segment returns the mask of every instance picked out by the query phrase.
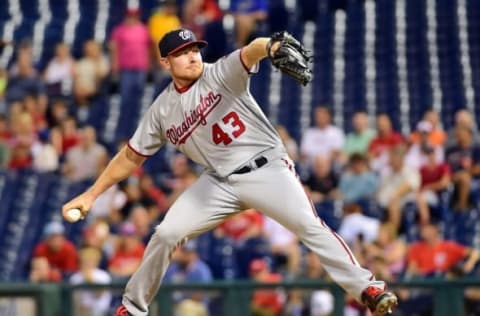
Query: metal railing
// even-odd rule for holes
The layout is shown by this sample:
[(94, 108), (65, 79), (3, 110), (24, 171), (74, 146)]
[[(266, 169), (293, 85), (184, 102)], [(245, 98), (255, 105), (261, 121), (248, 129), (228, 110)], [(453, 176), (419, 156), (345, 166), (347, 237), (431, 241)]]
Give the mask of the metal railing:
[[(303, 281), (284, 282), (271, 284), (257, 283), (249, 281), (218, 281), (208, 284), (163, 284), (155, 301), (155, 315), (172, 316), (174, 303), (171, 295), (177, 291), (199, 291), (211, 293), (212, 297), (221, 295), (224, 314), (231, 316), (247, 316), (251, 314), (250, 305), (251, 295), (255, 289), (281, 289), (287, 292), (293, 289), (297, 289), (310, 291), (321, 289), (329, 290), (334, 297), (334, 310), (331, 316), (343, 316), (345, 301), (345, 294), (343, 290), (333, 283), (320, 281), (307, 280)], [(66, 316), (73, 315), (74, 303), (74, 293), (83, 290), (95, 290), (104, 289), (121, 292), (124, 287), (125, 283), (115, 283), (106, 285), (88, 284), (75, 285), (63, 284), (0, 283), (0, 298), (30, 297), (35, 304), (36, 316)], [(430, 289), (433, 297), (432, 309), (435, 316), (465, 316), (464, 303), (464, 290), (469, 287), (475, 287), (480, 288), (480, 279), (463, 279), (451, 280), (427, 279), (397, 282), (389, 284), (391, 289), (401, 288)]]

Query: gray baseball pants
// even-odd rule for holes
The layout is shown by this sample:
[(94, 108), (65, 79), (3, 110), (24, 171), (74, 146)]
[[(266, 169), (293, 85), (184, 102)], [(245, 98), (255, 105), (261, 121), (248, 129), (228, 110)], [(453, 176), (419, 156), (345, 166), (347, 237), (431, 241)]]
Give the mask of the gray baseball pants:
[(293, 169), (293, 164), (288, 157), (272, 159), (263, 167), (244, 174), (233, 174), (225, 178), (219, 178), (212, 174), (205, 173), (175, 201), (161, 224), (157, 226), (155, 232), (148, 244), (140, 267), (132, 276), (127, 284), (123, 298), (123, 305), (135, 316), (147, 315), (149, 305), (155, 297), (169, 263), (170, 254), (180, 241), (190, 239), (215, 227), (227, 217), (247, 208), (253, 208), (272, 218), (296, 234), (303, 243), (320, 257), (323, 266), (333, 280), (337, 283), (349, 294), (358, 299), (365, 288), (372, 285), (383, 289), (385, 285), (383, 281), (376, 281), (371, 272), (359, 266), (351, 251), (339, 235), (332, 231), (317, 217), (307, 196)]

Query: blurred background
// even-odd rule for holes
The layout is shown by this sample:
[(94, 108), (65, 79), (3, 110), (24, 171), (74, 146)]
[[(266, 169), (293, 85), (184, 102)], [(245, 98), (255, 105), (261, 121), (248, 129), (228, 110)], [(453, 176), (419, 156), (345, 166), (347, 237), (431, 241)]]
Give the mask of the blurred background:
[[(278, 131), (296, 165), (297, 172), (320, 217), (351, 246), (360, 263), (393, 284), (401, 303), (396, 315), (480, 315), (480, 291), (478, 275), (480, 236), (480, 135), (476, 124), (480, 106), (480, 1), (469, 0), (111, 0), (1, 0), (0, 11), (0, 245), (0, 315), (110, 315), (120, 301), (121, 287), (138, 266), (148, 239), (177, 196), (195, 181), (202, 169), (168, 146), (164, 147), (133, 175), (101, 196), (85, 221), (73, 224), (62, 222), (61, 204), (87, 188), (134, 131), (139, 119), (158, 93), (171, 82), (166, 72), (159, 67), (157, 44), (165, 32), (181, 27), (189, 28), (210, 44), (201, 52), (206, 62), (212, 62), (259, 36), (268, 36), (276, 31), (288, 30), (314, 54), (312, 83), (304, 88), (272, 68), (268, 60), (262, 61), (259, 73), (252, 76), (250, 90)], [(319, 257), (307, 250), (291, 233), (253, 208), (225, 221), (222, 225), (177, 249), (164, 284), (177, 284), (248, 281), (280, 283), (275, 289), (252, 289), (225, 298), (227, 291), (174, 289), (165, 294), (167, 304), (154, 303), (151, 315), (236, 315), (287, 315), (295, 316), (370, 315), (362, 306), (330, 287)], [(319, 288), (283, 287), (284, 283), (305, 280), (321, 282)], [(37, 298), (47, 289), (53, 291), (47, 305)], [(407, 285), (414, 280), (432, 281), (431, 287)], [(449, 282), (470, 279), (470, 284), (451, 287)], [(101, 288), (82, 288), (82, 284), (104, 284)]]

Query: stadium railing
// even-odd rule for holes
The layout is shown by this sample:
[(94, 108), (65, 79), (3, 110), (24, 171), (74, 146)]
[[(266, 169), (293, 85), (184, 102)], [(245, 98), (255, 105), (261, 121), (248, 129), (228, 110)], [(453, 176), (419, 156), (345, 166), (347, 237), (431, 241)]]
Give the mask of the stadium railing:
[[(174, 299), (172, 293), (182, 291), (201, 291), (210, 294), (210, 298), (221, 297), (222, 315), (237, 316), (250, 315), (250, 302), (253, 291), (257, 289), (280, 289), (286, 292), (293, 289), (309, 291), (322, 289), (329, 290), (334, 297), (334, 310), (332, 316), (342, 316), (345, 304), (345, 296), (343, 290), (333, 283), (320, 281), (306, 280), (305, 281), (285, 282), (271, 284), (259, 283), (248, 281), (218, 281), (207, 284), (163, 284), (153, 305), (151, 315), (169, 316), (173, 314)], [(124, 283), (114, 283), (106, 285), (88, 284), (73, 285), (67, 284), (0, 283), (0, 315), (3, 301), (13, 302), (20, 299), (29, 299), (34, 311), (33, 316), (41, 316), (74, 315), (74, 294), (83, 291), (107, 290), (117, 293), (118, 298), (125, 285)], [(465, 315), (464, 305), (464, 292), (466, 288), (480, 288), (480, 278), (464, 278), (451, 280), (439, 279), (424, 279), (390, 283), (389, 287), (394, 290), (398, 288), (430, 290), (433, 297), (432, 303), (433, 315), (440, 316)]]

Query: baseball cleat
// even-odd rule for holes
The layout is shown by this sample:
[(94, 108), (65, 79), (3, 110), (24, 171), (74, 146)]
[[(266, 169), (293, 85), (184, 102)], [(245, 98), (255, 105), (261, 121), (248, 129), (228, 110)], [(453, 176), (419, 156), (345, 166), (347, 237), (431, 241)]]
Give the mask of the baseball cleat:
[(391, 292), (387, 292), (377, 287), (373, 286), (369, 286), (363, 291), (362, 296), (362, 301), (370, 310), (374, 316), (381, 316), (390, 315), (393, 313), (393, 309), (398, 305), (398, 300), (395, 294)]

